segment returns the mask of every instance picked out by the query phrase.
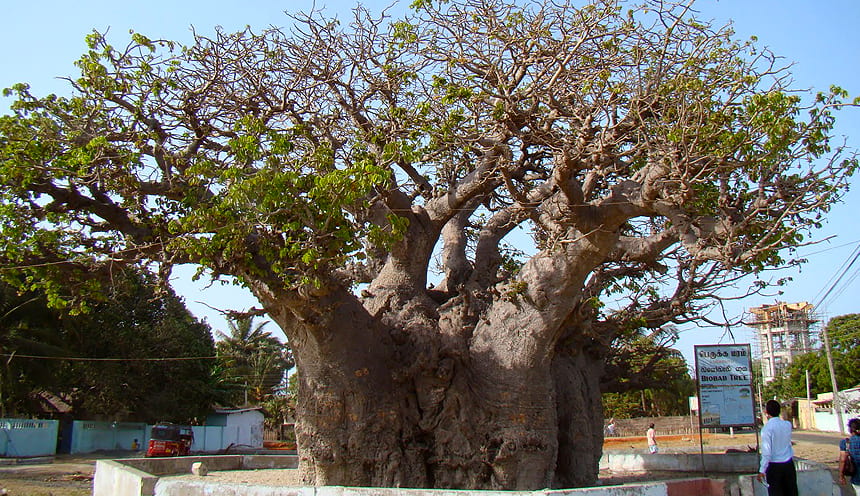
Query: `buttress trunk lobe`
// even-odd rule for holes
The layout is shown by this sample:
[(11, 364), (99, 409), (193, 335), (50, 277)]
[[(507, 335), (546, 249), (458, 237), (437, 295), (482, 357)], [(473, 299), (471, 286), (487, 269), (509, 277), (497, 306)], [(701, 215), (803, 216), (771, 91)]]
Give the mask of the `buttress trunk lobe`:
[(603, 412), (600, 388), (600, 379), (603, 369), (603, 362), (589, 353), (572, 353), (557, 353), (553, 360), (552, 368), (557, 397), (559, 450), (553, 483), (553, 488), (565, 488), (589, 486), (594, 485), (597, 481), (603, 442)]

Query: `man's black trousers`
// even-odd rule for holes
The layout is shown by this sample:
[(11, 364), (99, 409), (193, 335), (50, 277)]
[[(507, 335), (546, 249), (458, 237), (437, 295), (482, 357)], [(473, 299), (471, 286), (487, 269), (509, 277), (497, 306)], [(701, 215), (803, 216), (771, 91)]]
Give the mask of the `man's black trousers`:
[(798, 492), (795, 466), (793, 460), (780, 463), (769, 463), (766, 472), (766, 480), (769, 485), (768, 492), (768, 496), (797, 496)]

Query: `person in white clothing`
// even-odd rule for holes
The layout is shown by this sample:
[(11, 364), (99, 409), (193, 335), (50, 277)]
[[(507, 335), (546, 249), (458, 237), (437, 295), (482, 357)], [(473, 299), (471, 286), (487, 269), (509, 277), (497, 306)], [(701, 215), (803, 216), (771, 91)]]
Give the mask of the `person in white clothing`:
[(649, 450), (650, 454), (657, 454), (658, 450), (656, 438), (655, 424), (651, 423), (646, 433), (646, 437)]
[(792, 426), (790, 422), (780, 418), (780, 404), (774, 400), (770, 400), (765, 404), (765, 409), (768, 419), (761, 432), (761, 459), (758, 480), (762, 482), (766, 479), (769, 496), (798, 496), (796, 473), (793, 458), (793, 450), (791, 442), (791, 434)]

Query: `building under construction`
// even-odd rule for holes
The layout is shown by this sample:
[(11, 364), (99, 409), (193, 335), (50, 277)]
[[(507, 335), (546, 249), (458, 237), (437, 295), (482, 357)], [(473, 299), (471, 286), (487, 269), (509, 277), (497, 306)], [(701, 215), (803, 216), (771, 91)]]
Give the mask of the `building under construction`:
[(776, 302), (772, 305), (764, 305), (750, 309), (751, 319), (745, 323), (756, 330), (761, 363), (763, 382), (769, 382), (782, 373), (795, 357), (813, 351), (813, 343), (811, 327), (815, 321), (812, 312), (813, 306), (807, 302), (791, 303)]

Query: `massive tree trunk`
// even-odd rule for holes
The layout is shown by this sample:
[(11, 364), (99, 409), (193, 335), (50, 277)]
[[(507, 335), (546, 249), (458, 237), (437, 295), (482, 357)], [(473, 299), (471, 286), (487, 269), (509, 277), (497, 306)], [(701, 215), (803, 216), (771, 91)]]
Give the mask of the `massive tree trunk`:
[(563, 353), (550, 352), (535, 336), (558, 336), (560, 332), (546, 332), (539, 311), (513, 301), (494, 304), (493, 310), (474, 314), (476, 304), (463, 294), (441, 306), (426, 294), (408, 294), (371, 286), (363, 301), (345, 292), (332, 292), (300, 312), (294, 308), (269, 313), (289, 334), (301, 380), (296, 427), (302, 471), (308, 484), (525, 490), (588, 485), (596, 480), (602, 432), (598, 361), (581, 350), (564, 349)]

